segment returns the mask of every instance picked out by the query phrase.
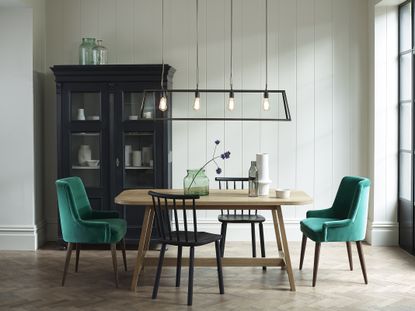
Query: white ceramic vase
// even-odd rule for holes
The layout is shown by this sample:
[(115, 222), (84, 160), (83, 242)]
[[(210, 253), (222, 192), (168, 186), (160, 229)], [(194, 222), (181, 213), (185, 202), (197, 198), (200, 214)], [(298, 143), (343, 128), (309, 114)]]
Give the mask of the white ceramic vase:
[(81, 109), (78, 109), (77, 118), (77, 120), (86, 120), (85, 114), (85, 110), (83, 108), (79, 108)]
[(132, 154), (132, 162), (134, 167), (138, 167), (142, 166), (142, 152), (140, 151), (133, 151)]
[(91, 156), (92, 154), (91, 149), (89, 145), (80, 145), (80, 147), (78, 151), (78, 161), (80, 165), (86, 165), (87, 161), (89, 161), (91, 160)]
[(256, 154), (256, 161), (258, 173), (258, 195), (261, 196), (268, 196), (269, 194), (269, 188), (271, 181), (269, 177), (269, 156), (266, 152), (261, 154)]
[(131, 160), (132, 146), (130, 145), (126, 145), (125, 148), (125, 167), (127, 167), (131, 166)]

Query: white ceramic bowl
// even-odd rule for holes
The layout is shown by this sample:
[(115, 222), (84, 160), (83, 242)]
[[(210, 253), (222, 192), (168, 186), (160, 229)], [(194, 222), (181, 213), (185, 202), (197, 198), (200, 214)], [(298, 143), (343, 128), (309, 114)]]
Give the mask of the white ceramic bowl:
[(87, 120), (100, 120), (100, 117), (98, 115), (95, 115), (87, 117)]
[(96, 167), (98, 166), (100, 161), (98, 160), (87, 160), (86, 162), (89, 167)]
[(286, 199), (290, 197), (290, 190), (288, 189), (276, 189), (275, 191), (277, 199), (278, 198)]
[(131, 115), (127, 117), (129, 118), (127, 119), (132, 120), (138, 120), (138, 115)]

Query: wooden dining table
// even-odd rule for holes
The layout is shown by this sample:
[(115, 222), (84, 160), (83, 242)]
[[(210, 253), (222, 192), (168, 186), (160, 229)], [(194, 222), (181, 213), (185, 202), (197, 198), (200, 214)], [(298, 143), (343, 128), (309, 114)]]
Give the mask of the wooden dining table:
[[(222, 266), (242, 267), (265, 266), (278, 266), (285, 267), (287, 272), (291, 291), (296, 291), (294, 276), (291, 263), (288, 243), (284, 223), (281, 205), (303, 205), (312, 203), (312, 198), (303, 191), (291, 191), (290, 197), (286, 199), (277, 198), (274, 190), (270, 189), (270, 196), (249, 197), (247, 190), (210, 190), (209, 195), (200, 197), (196, 202), (197, 210), (231, 210), (235, 209), (242, 210), (270, 210), (272, 214), (277, 247), (279, 256), (277, 257), (260, 258), (244, 257), (224, 257), (222, 260)], [(125, 190), (115, 197), (115, 203), (122, 205), (130, 205), (145, 209), (143, 222), (138, 246), (138, 250), (131, 285), (131, 290), (135, 292), (140, 274), (144, 266), (157, 266), (157, 258), (146, 256), (150, 241), (155, 213), (153, 207), (152, 197), (148, 194), (149, 189), (133, 189), (131, 190)], [(195, 259), (195, 266), (216, 266), (216, 257), (200, 257)], [(175, 194), (183, 194), (183, 189), (150, 189), (159, 192)], [(176, 266), (176, 258), (165, 258), (164, 266)], [(188, 265), (188, 258), (183, 258), (182, 265)]]

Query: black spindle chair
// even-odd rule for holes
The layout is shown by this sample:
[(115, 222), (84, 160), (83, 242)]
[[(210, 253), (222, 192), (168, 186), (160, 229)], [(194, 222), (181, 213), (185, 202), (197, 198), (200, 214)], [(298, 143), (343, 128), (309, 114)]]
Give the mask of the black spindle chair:
[[(157, 298), (166, 245), (174, 245), (178, 247), (177, 259), (176, 282), (176, 287), (180, 286), (181, 267), (182, 255), (182, 247), (190, 247), (189, 269), (188, 290), (188, 305), (192, 305), (193, 291), (194, 257), (194, 247), (203, 245), (214, 242), (215, 244), (218, 275), (220, 294), (224, 294), (224, 290), (220, 246), (219, 242), (222, 236), (220, 235), (204, 232), (199, 232), (197, 228), (196, 205), (196, 201), (200, 197), (197, 195), (179, 195), (167, 194), (150, 191), (147, 193), (152, 196), (153, 203), (155, 214), (156, 226), (160, 239), (160, 243), (162, 244), (152, 297), (153, 299)], [(183, 224), (180, 229), (178, 216), (182, 210), (183, 220)], [(169, 210), (171, 210), (172, 218), (170, 223)], [(193, 223), (193, 232), (190, 227), (191, 227), (190, 218)]]
[[(252, 256), (256, 258), (256, 247), (255, 228), (255, 224), (258, 223), (259, 227), (260, 239), (261, 253), (261, 257), (265, 257), (265, 248), (263, 226), (263, 222), (265, 221), (265, 217), (257, 213), (257, 210), (251, 210), (231, 209), (223, 210), (222, 208), (221, 213), (218, 217), (218, 221), (221, 222), (221, 232), (222, 238), (220, 244), (222, 257), (224, 256), (224, 252), (226, 239), (227, 225), (229, 223), (244, 223), (251, 224), (252, 248)], [(215, 180), (219, 182), (219, 189), (244, 189), (248, 182), (249, 182), (249, 178), (245, 177), (216, 177)], [(263, 267), (263, 270), (266, 270), (266, 267)]]

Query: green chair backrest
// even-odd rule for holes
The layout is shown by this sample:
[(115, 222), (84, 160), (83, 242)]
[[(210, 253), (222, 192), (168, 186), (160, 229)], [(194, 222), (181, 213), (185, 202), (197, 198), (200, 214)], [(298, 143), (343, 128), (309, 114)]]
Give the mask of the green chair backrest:
[(81, 179), (78, 177), (68, 177), (56, 181), (59, 211), (60, 218), (63, 238), (67, 235), (71, 235), (76, 229), (79, 220), (88, 218), (92, 212), (91, 206)]
[(344, 219), (352, 219), (353, 221), (367, 218), (370, 182), (370, 180), (366, 178), (353, 176), (345, 176), (342, 180), (337, 193), (332, 207), (333, 213), (335, 218)]

